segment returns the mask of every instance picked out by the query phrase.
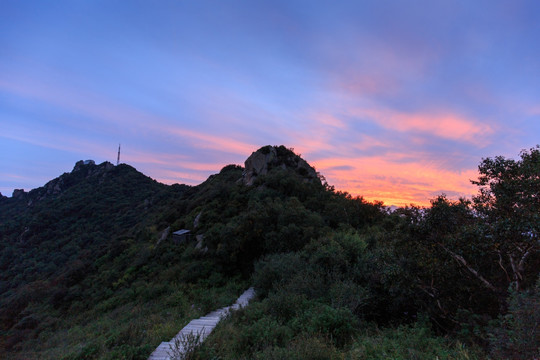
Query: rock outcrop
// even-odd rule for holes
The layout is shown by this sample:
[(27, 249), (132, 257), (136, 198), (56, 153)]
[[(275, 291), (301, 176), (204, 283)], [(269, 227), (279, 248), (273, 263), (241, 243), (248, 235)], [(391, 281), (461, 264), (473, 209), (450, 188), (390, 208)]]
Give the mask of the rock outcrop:
[(157, 243), (158, 245), (163, 241), (167, 239), (170, 233), (171, 227), (169, 226), (164, 230), (162, 231), (159, 238)]
[(24, 189), (14, 189), (12, 196), (12, 198), (17, 199), (23, 199), (29, 194), (25, 192)]
[(282, 145), (280, 146), (272, 146), (268, 145), (252, 153), (245, 162), (245, 168), (243, 176), (241, 180), (245, 185), (249, 186), (253, 185), (258, 176), (266, 175), (273, 169), (280, 168), (284, 170), (291, 170), (302, 176), (307, 181), (318, 180), (318, 175), (315, 169), (299, 156), (295, 154), (292, 150), (288, 149)]
[[(85, 179), (94, 178), (101, 182), (106, 178), (115, 167), (111, 162), (104, 162), (98, 165), (97, 166), (93, 160), (80, 160), (75, 165), (73, 169), (70, 173), (66, 173), (48, 182), (43, 186), (26, 192), (22, 189), (15, 189), (13, 192), (12, 199), (16, 201), (26, 201), (28, 206), (31, 206), (37, 202), (49, 198), (53, 198), (61, 196), (63, 192), (85, 180)], [(0, 194), (0, 200), (2, 197)]]

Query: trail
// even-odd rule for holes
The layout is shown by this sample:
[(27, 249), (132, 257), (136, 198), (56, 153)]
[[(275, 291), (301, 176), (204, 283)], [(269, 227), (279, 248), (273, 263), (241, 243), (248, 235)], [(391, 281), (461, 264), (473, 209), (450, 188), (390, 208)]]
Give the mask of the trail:
[[(174, 348), (176, 339), (184, 339), (191, 334), (194, 335), (200, 335), (199, 340), (201, 342), (209, 335), (222, 318), (226, 316), (230, 311), (245, 307), (254, 296), (256, 294), (252, 286), (244, 292), (236, 301), (233, 305), (216, 310), (198, 319), (193, 320), (189, 323), (174, 337), (168, 342), (162, 342), (149, 357), (148, 360), (172, 360), (172, 348)], [(175, 353), (179, 355), (185, 353), (185, 349), (180, 346)]]

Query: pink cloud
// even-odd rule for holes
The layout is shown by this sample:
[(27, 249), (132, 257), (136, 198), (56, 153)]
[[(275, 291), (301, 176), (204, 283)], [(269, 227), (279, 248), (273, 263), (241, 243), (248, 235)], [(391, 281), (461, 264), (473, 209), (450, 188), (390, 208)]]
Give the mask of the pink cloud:
[(539, 116), (540, 114), (540, 105), (536, 105), (538, 106), (533, 106), (528, 109), (528, 113), (534, 116)]
[(332, 128), (345, 129), (347, 126), (345, 122), (337, 117), (331, 114), (323, 113), (319, 114), (315, 114), (310, 117), (317, 123), (324, 126), (328, 126)]
[(358, 117), (363, 118), (368, 118), (387, 129), (402, 132), (420, 133), (445, 139), (468, 142), (480, 146), (486, 146), (489, 142), (489, 136), (493, 134), (496, 130), (491, 125), (450, 112), (438, 111), (408, 114), (389, 110), (369, 109), (357, 109), (352, 112)]
[(160, 171), (157, 175), (156, 180), (162, 183), (170, 185), (178, 183), (182, 184), (193, 185), (197, 185), (205, 181), (209, 177), (204, 175), (194, 173), (190, 171)]
[(350, 37), (346, 37), (342, 39), (326, 38), (318, 45), (320, 49), (321, 57), (328, 58), (328, 63), (333, 65), (329, 72), (329, 80), (328, 85), (333, 89), (345, 95), (355, 97), (355, 101), (367, 99), (383, 94), (387, 95), (404, 93), (411, 84), (420, 82), (429, 75), (432, 65), (438, 61), (443, 55), (440, 48), (426, 45), (420, 41), (410, 42), (405, 46), (402, 39), (392, 39), (392, 41), (381, 41), (380, 35), (370, 34), (355, 34)]
[[(474, 169), (446, 170), (421, 154), (410, 152), (396, 152), (382, 156), (363, 156), (362, 153), (376, 147), (388, 150), (393, 148), (392, 144), (368, 134), (357, 134), (354, 141), (346, 140), (353, 118), (370, 120), (391, 132), (410, 133), (411, 143), (431, 137), (461, 141), (482, 146), (488, 142), (495, 128), (475, 120), (451, 112), (437, 111), (406, 114), (388, 110), (349, 108), (353, 110), (323, 111), (310, 110), (293, 116), (301, 121), (294, 126), (273, 120), (263, 124), (266, 134), (276, 137), (283, 137), (338, 189), (345, 190), (370, 200), (381, 200), (387, 204), (404, 205), (411, 203), (426, 205), (435, 194), (446, 191), (466, 195), (474, 194), (474, 187), (468, 181), (477, 177)], [(266, 143), (261, 144), (245, 139), (245, 134), (233, 127), (224, 134), (215, 129), (199, 130), (176, 125), (175, 120), (101, 99), (91, 94), (71, 93), (65, 89), (52, 89), (42, 86), (8, 83), (0, 81), (0, 87), (21, 96), (32, 97), (99, 119), (101, 126), (105, 127), (111, 122), (128, 127), (132, 131), (153, 136), (168, 137), (168, 141), (185, 144), (192, 149), (216, 150), (229, 162), (242, 162), (254, 151)], [(144, 149), (131, 150), (124, 147), (121, 161), (131, 163), (142, 171), (165, 183), (187, 182), (192, 185), (202, 182), (212, 173), (216, 173), (227, 163), (205, 162), (186, 154), (170, 154)], [(89, 153), (115, 159), (115, 152), (105, 153), (101, 145), (74, 139), (68, 140), (48, 134), (44, 137), (36, 130), (30, 133), (16, 130), (2, 135), (36, 144), (68, 151), (80, 152), (82, 148)], [(319, 158), (310, 159), (318, 153)], [(322, 153), (327, 153), (326, 157), (320, 157)]]
[(188, 141), (195, 147), (229, 152), (242, 155), (249, 154), (257, 149), (257, 145), (227, 137), (229, 134), (214, 135), (193, 130), (176, 127), (171, 127), (165, 130), (172, 134), (182, 137)]
[(393, 154), (379, 157), (332, 158), (319, 159), (312, 162), (325, 177), (327, 181), (338, 189), (343, 189), (355, 195), (359, 195), (371, 201), (377, 200), (382, 201), (387, 205), (406, 205), (413, 203), (420, 205), (428, 205), (430, 199), (439, 193), (445, 192), (469, 197), (475, 193), (475, 187), (468, 181), (477, 177), (476, 169), (466, 169), (454, 171), (444, 169), (429, 163), (415, 162), (395, 162), (407, 154)]
[(123, 161), (136, 167), (145, 174), (150, 174), (158, 181), (167, 184), (181, 183), (191, 185), (197, 185), (206, 180), (208, 176), (219, 172), (226, 164), (218, 162), (212, 162), (196, 161), (192, 156), (181, 154), (160, 153), (152, 152), (143, 152), (139, 150), (128, 150), (127, 155), (122, 157)]

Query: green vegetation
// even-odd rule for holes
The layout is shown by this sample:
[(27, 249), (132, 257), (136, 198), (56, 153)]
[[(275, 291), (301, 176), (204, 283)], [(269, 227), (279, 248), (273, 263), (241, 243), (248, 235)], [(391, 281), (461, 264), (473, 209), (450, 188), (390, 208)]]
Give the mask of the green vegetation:
[[(198, 186), (164, 186), (126, 166), (78, 164), (74, 171), (22, 196), (0, 200), (0, 353), (7, 359), (145, 359), (161, 341), (168, 341), (190, 320), (231, 303), (252, 283), (259, 297), (251, 305), (223, 320), (203, 345), (190, 354), (193, 359), (529, 359), (539, 356), (540, 260), (540, 146), (521, 153), (521, 160), (485, 159), (480, 163), (479, 196), (452, 201), (441, 194), (429, 208), (407, 207), (388, 214), (381, 205), (337, 191), (320, 179), (308, 179), (287, 166), (295, 154), (281, 145), (269, 173), (257, 177), (251, 187), (241, 184), (243, 168), (230, 164)], [(174, 231), (183, 228), (192, 230), (192, 241), (176, 245), (163, 231), (169, 227)], [(266, 155), (271, 147), (259, 150)]]

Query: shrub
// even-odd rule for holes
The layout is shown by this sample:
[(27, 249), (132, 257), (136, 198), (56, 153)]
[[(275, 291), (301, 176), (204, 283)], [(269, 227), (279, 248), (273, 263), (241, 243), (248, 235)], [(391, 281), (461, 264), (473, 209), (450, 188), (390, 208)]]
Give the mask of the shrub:
[(349, 280), (339, 281), (331, 285), (329, 292), (331, 300), (331, 305), (336, 308), (346, 308), (356, 315), (362, 315), (362, 308), (364, 307), (371, 296), (369, 290)]
[(297, 253), (287, 253), (285, 254), (275, 254), (267, 256), (255, 264), (255, 270), (253, 276), (253, 282), (259, 296), (266, 297), (272, 288), (288, 280), (301, 269), (304, 263), (300, 258)]
[(330, 340), (321, 336), (316, 336), (312, 337), (308, 336), (301, 336), (284, 347), (269, 347), (260, 352), (255, 354), (255, 359), (260, 360), (301, 360), (305, 359), (316, 360), (324, 360), (341, 359), (343, 358), (338, 350), (334, 346)]
[(431, 360), (435, 359), (444, 360), (463, 359), (472, 360), (482, 358), (473, 350), (469, 349), (463, 344), (458, 342), (454, 343), (449, 342), (446, 338), (438, 337), (432, 335), (429, 325), (425, 321), (417, 323), (412, 326), (401, 326), (395, 329), (389, 328), (382, 330), (376, 329), (372, 330), (360, 337), (354, 344), (349, 354), (351, 358), (357, 359), (384, 360), (388, 359), (403, 360)]
[(540, 357), (540, 278), (536, 286), (528, 291), (520, 292), (513, 291), (510, 296), (509, 309), (508, 314), (500, 316), (498, 320), (492, 326), (490, 330), (490, 338), (491, 352), (496, 358), (507, 359), (531, 359)]
[(286, 321), (303, 312), (307, 308), (308, 304), (306, 296), (302, 294), (296, 294), (283, 291), (278, 291), (270, 294), (268, 298), (264, 302), (268, 315), (271, 315), (282, 321)]
[(312, 307), (301, 315), (293, 320), (292, 327), (304, 331), (313, 336), (319, 334), (329, 337), (336, 346), (343, 346), (352, 342), (354, 336), (357, 332), (358, 321), (349, 310), (344, 308), (338, 309), (333, 308), (327, 305), (320, 305)]

